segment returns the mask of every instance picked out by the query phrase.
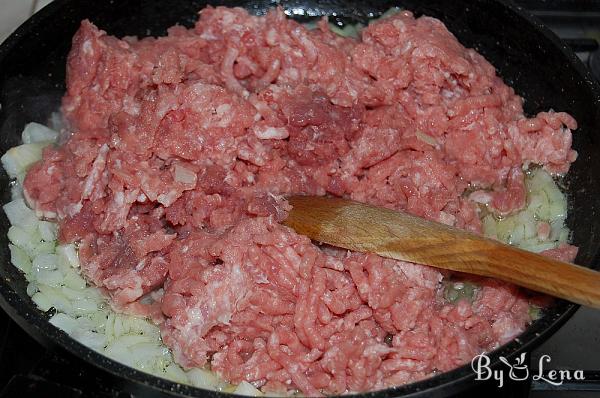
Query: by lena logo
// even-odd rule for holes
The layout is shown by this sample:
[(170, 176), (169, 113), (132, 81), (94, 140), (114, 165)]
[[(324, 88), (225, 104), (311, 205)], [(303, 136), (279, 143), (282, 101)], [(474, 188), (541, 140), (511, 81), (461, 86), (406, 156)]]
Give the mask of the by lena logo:
[[(527, 353), (523, 353), (515, 359), (515, 363), (511, 364), (505, 357), (501, 356), (498, 359), (508, 367), (508, 375), (505, 374), (506, 369), (490, 369), (491, 360), (486, 354), (482, 353), (474, 357), (471, 362), (471, 366), (476, 375), (476, 380), (496, 380), (499, 388), (503, 387), (507, 376), (509, 380), (520, 381), (526, 380), (530, 377), (530, 373), (526, 358)], [(543, 355), (539, 358), (538, 369), (532, 375), (532, 380), (546, 382), (555, 386), (561, 386), (564, 381), (573, 380), (585, 380), (583, 370), (551, 370), (545, 371), (544, 365), (551, 362), (550, 355)]]

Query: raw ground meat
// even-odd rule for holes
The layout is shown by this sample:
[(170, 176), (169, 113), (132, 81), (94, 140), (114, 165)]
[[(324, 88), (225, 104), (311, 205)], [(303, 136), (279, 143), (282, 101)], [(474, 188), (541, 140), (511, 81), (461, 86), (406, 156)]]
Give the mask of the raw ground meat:
[[(529, 119), (523, 114), (521, 98), (496, 75), (494, 67), (473, 50), (463, 48), (439, 20), (402, 13), (366, 26), (359, 40), (334, 35), (323, 19), (313, 31), (287, 18), (280, 8), (258, 18), (239, 8), (210, 8), (203, 9), (194, 30), (173, 26), (165, 38), (113, 38), (85, 20), (75, 36), (67, 67), (67, 89), (62, 108), (70, 135), (63, 146), (47, 148), (25, 179), (25, 196), (39, 214), (59, 221), (61, 241), (79, 242), (82, 273), (92, 282), (106, 290), (116, 308), (152, 315), (178, 362), (187, 367), (206, 365), (233, 384), (245, 380), (267, 391), (299, 390), (308, 395), (364, 391), (410, 382), (459, 366), (483, 350), (490, 350), (518, 335), (529, 322), (527, 293), (499, 281), (480, 279), (475, 301), (445, 302), (440, 281), (449, 275), (425, 266), (319, 246), (278, 223), (286, 216), (286, 194), (336, 195), (400, 210), (480, 233), (479, 205), (465, 194), (476, 190), (487, 192), (490, 210), (506, 215), (525, 206), (523, 166), (534, 162), (554, 173), (566, 173), (577, 155), (571, 148), (571, 130), (577, 128), (574, 118), (562, 112), (545, 112)], [(577, 249), (564, 245), (547, 254), (572, 261)], [(147, 293), (160, 300), (147, 304)]]

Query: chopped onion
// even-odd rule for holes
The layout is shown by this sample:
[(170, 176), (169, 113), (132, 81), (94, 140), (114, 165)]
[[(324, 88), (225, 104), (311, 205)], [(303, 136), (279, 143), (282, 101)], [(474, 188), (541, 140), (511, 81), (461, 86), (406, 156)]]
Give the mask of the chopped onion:
[(347, 24), (342, 27), (336, 25), (329, 22), (329, 27), (331, 31), (340, 36), (345, 37), (360, 38), (360, 32), (365, 26), (359, 23), (357, 24)]
[(39, 222), (37, 217), (34, 211), (29, 208), (25, 203), (24, 198), (19, 198), (8, 203), (3, 206), (3, 209), (9, 220), (12, 225), (17, 225), (21, 227), (26, 229), (33, 228), (37, 227)]
[(24, 144), (28, 144), (42, 142), (53, 142), (57, 140), (58, 136), (58, 132), (51, 129), (43, 125), (38, 123), (33, 122), (26, 125), (22, 133), (22, 140)]
[(32, 268), (35, 270), (56, 270), (58, 262), (58, 257), (54, 254), (40, 254), (33, 259), (32, 264)]
[(188, 383), (187, 375), (179, 366), (174, 363), (170, 363), (166, 368), (164, 372), (164, 375), (168, 378), (174, 381), (182, 383)]
[(64, 278), (63, 282), (65, 287), (70, 289), (77, 290), (81, 290), (85, 289), (86, 285), (85, 279), (82, 278), (78, 273), (73, 270), (69, 270), (68, 272), (64, 272)]
[(32, 257), (34, 258), (38, 255), (45, 254), (50, 254), (55, 253), (55, 251), (56, 245), (55, 247), (56, 242), (54, 241), (49, 242), (41, 241), (41, 237), (37, 242), (37, 244), (34, 248), (32, 253)]
[(73, 312), (78, 315), (82, 315), (95, 312), (98, 310), (99, 304), (95, 300), (88, 298), (84, 298), (73, 303)]
[(70, 316), (63, 313), (56, 313), (49, 321), (50, 323), (69, 334), (71, 334), (74, 330), (78, 328), (78, 324), (76, 319), (75, 319)]
[(57, 270), (51, 270), (43, 269), (35, 270), (35, 268), (31, 270), (34, 273), (36, 281), (44, 285), (53, 287), (57, 287), (61, 286), (63, 279), (63, 275)]
[(9, 243), (9, 247), (11, 254), (11, 263), (27, 275), (31, 271), (32, 267), (32, 263), (30, 258), (24, 250), (19, 247)]
[(49, 286), (39, 283), (38, 286), (39, 289), (42, 294), (49, 299), (53, 307), (60, 312), (68, 314), (72, 314), (72, 304), (70, 300), (62, 293), (60, 288), (53, 287)]
[(86, 290), (74, 289), (64, 286), (61, 290), (62, 293), (69, 299), (74, 301), (81, 300), (88, 298), (89, 298), (89, 294)]
[(219, 386), (222, 388), (228, 384), (219, 379), (214, 373), (204, 369), (196, 368), (191, 368), (187, 373), (188, 378), (191, 384), (196, 387), (201, 388), (206, 388), (210, 389), (215, 387), (213, 386)]
[[(527, 207), (519, 212), (510, 216), (498, 220), (491, 214), (486, 215), (482, 221), (483, 230), (485, 235), (533, 252), (540, 252), (558, 247), (562, 243), (568, 241), (569, 231), (565, 224), (567, 209), (567, 200), (550, 174), (542, 169), (536, 169), (530, 173), (525, 182), (527, 190)], [(547, 222), (550, 226), (550, 233), (546, 236), (538, 234), (538, 222)]]
[(40, 243), (40, 239), (38, 231), (33, 231), (27, 230), (21, 227), (13, 225), (9, 229), (7, 235), (10, 241), (16, 246), (20, 247), (26, 252), (29, 257), (35, 257), (38, 252), (38, 247)]
[(93, 331), (80, 329), (76, 329), (71, 335), (74, 339), (78, 341), (82, 344), (95, 350), (102, 352), (106, 343), (106, 340), (104, 335)]
[(68, 244), (64, 245), (60, 245), (56, 247), (56, 253), (60, 261), (64, 264), (70, 267), (77, 268), (79, 267), (79, 261), (77, 251), (73, 244)]
[(43, 293), (39, 291), (38, 292), (34, 294), (31, 298), (33, 299), (32, 300), (41, 311), (45, 312), (49, 310), (50, 308), (54, 306), (52, 299), (48, 297)]
[(27, 144), (25, 144), (9, 149), (0, 159), (4, 168), (11, 178), (17, 178), (22, 184), (24, 174), (29, 168), (32, 165), (42, 158), (42, 149), (53, 142), (45, 141), (43, 142), (38, 142)]
[(249, 383), (245, 381), (242, 381), (234, 391), (235, 394), (246, 396), (252, 396), (254, 397), (259, 396), (263, 396), (263, 394), (257, 389)]
[(23, 189), (21, 184), (20, 182), (15, 180), (11, 184), (11, 200), (22, 199), (23, 197)]
[(38, 221), (38, 230), (42, 239), (47, 242), (54, 242), (57, 238), (57, 224), (52, 222), (44, 221)]
[[(378, 19), (382, 19), (390, 17), (399, 13), (403, 10), (401, 7), (395, 7), (392, 7), (385, 11)], [(375, 21), (370, 21), (373, 22)]]
[(35, 281), (33, 281), (28, 284), (26, 291), (28, 295), (29, 296), (31, 297), (32, 296), (39, 291), (37, 287), (37, 285)]

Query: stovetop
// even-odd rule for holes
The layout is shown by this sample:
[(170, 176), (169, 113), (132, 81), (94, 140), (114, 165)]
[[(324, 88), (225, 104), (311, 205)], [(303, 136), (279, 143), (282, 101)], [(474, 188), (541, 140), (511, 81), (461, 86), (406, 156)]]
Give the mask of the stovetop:
[[(81, 360), (63, 352), (53, 352), (42, 347), (25, 333), (0, 310), (0, 397), (72, 397), (113, 398), (139, 397), (143, 395), (123, 391), (123, 381), (97, 369)], [(518, 4), (530, 10), (571, 46), (582, 60), (600, 82), (600, 0), (516, 0)], [(543, 364), (546, 368), (600, 370), (600, 311), (581, 307), (566, 325), (530, 355), (530, 367), (537, 370), (541, 356), (548, 355), (552, 362)], [(470, 394), (460, 394), (461, 397), (479, 397), (582, 398), (600, 397), (600, 391), (576, 391), (582, 386), (577, 384), (550, 389), (551, 385), (543, 382), (509, 383), (507, 387), (500, 391), (492, 384), (481, 383)]]

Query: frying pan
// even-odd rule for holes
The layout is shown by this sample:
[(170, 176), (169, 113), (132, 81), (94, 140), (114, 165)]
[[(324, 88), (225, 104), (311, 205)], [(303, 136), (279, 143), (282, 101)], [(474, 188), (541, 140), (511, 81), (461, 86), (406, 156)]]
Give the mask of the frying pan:
[[(550, 109), (569, 112), (578, 120), (580, 127), (575, 133), (573, 145), (580, 155), (563, 183), (568, 193), (570, 206), (567, 224), (573, 231), (572, 240), (580, 249), (576, 262), (587, 267), (598, 267), (600, 190), (600, 135), (600, 89), (572, 51), (538, 21), (512, 3), (502, 0), (473, 0), (459, 1), (437, 0), (360, 1), (318, 0), (244, 0), (240, 1), (213, 1), (211, 5), (242, 6), (257, 14), (264, 14), (268, 8), (279, 5), (300, 21), (328, 14), (335, 23), (365, 22), (368, 18), (377, 16), (392, 6), (398, 6), (411, 10), (417, 15), (426, 14), (441, 19), (466, 47), (476, 48), (497, 68), (499, 75), (525, 99), (524, 107), (527, 114)], [(29, 121), (46, 122), (52, 112), (57, 110), (64, 89), (65, 65), (71, 39), (82, 19), (89, 18), (101, 28), (116, 36), (133, 35), (143, 36), (166, 34), (166, 28), (177, 23), (192, 27), (198, 10), (206, 6), (207, 2), (194, 0), (169, 1), (159, 0), (56, 0), (21, 26), (0, 48), (0, 149), (2, 153), (19, 143), (21, 129)], [(135, 370), (104, 357), (78, 343), (47, 322), (51, 314), (40, 312), (26, 295), (26, 281), (16, 268), (11, 265), (6, 235), (9, 224), (3, 213), (0, 225), (0, 305), (26, 331), (43, 344), (57, 347), (117, 376), (123, 381), (123, 387), (148, 396), (163, 394), (174, 396), (192, 395), (217, 397), (223, 395), (173, 383)], [(522, 352), (529, 351), (551, 336), (574, 312), (578, 306), (558, 299), (541, 319), (533, 323), (523, 334), (490, 354), (493, 368), (500, 366), (499, 356), (507, 357), (509, 361)], [(472, 385), (474, 377), (471, 367), (467, 365), (420, 382), (366, 394), (371, 397), (416, 396), (440, 397), (456, 394)], [(0, 179), (0, 192), (3, 203), (10, 201), (9, 178), (2, 172)]]

